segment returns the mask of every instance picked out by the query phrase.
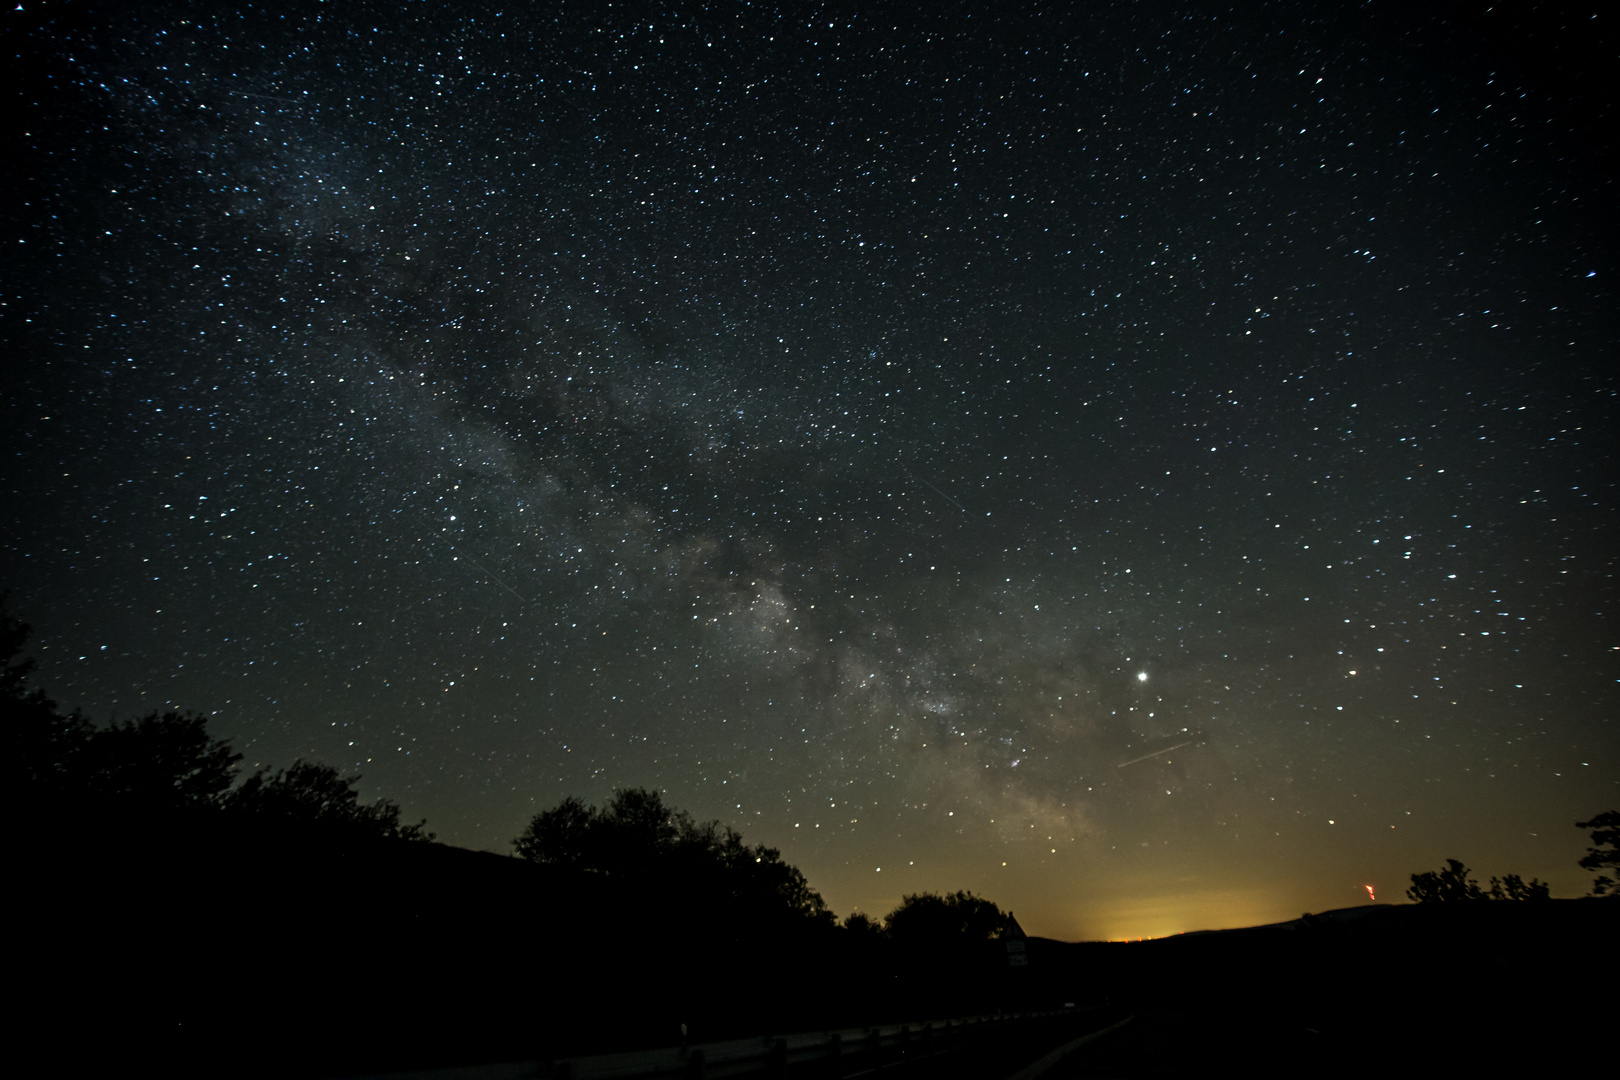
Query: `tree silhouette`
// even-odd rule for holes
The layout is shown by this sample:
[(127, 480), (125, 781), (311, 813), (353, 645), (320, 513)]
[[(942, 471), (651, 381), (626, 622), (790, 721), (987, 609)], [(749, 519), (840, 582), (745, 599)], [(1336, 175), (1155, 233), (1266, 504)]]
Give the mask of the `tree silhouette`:
[(226, 742), (208, 736), (205, 716), (168, 712), (98, 729), (78, 713), (62, 716), (44, 692), (25, 687), (34, 661), (19, 657), (31, 628), (8, 611), (0, 610), (0, 719), (6, 740), (8, 777), (32, 805), (54, 817), (73, 807), (116, 806), (120, 813), (191, 811), (215, 804), (231, 784), (239, 757)]
[(855, 938), (859, 940), (871, 940), (882, 936), (884, 931), (881, 923), (860, 912), (854, 912), (841, 923), (842, 928)]
[(1470, 871), (1460, 860), (1447, 859), (1448, 866), (1437, 872), (1425, 872), (1411, 875), (1412, 886), (1405, 892), (1409, 899), (1419, 903), (1449, 902), (1479, 900), (1485, 898), (1476, 880), (1469, 877)]
[(1490, 888), (1485, 894), (1488, 899), (1497, 900), (1530, 901), (1550, 899), (1550, 885), (1533, 877), (1527, 884), (1516, 874), (1506, 874), (1499, 880), (1492, 876)]
[(591, 847), (588, 837), (594, 818), (594, 808), (588, 808), (578, 797), (568, 796), (552, 809), (541, 812), (532, 819), (524, 833), (513, 841), (518, 856), (532, 862), (582, 868), (592, 861)]
[(329, 837), (351, 840), (382, 839), (431, 840), (435, 834), (424, 832), (425, 820), (413, 825), (400, 825), (401, 808), (385, 797), (369, 805), (361, 803), (355, 786), (361, 776), (343, 776), (332, 766), (299, 760), (289, 767), (270, 774), (260, 770), (224, 798), (225, 809), (236, 815), (263, 823), (300, 826), (317, 830)]
[(513, 841), (517, 855), (529, 861), (572, 868), (632, 880), (661, 879), (664, 885), (676, 885), (691, 901), (723, 902), (734, 911), (749, 911), (759, 918), (786, 915), (831, 926), (835, 919), (799, 869), (783, 861), (778, 850), (764, 845), (747, 846), (738, 832), (718, 822), (696, 823), (688, 812), (667, 808), (658, 792), (637, 788), (619, 790), (600, 810), (572, 796), (533, 817), (524, 833)]
[(35, 662), (20, 655), (32, 629), (0, 605), (0, 727), (0, 738), (4, 739), (4, 777), (8, 790), (22, 797), (23, 802), (49, 814), (51, 806), (65, 796), (79, 756), (93, 728), (79, 713), (63, 716), (42, 689), (29, 690), (26, 684)]
[(168, 712), (91, 731), (80, 756), (79, 771), (97, 801), (116, 804), (129, 810), (162, 813), (215, 809), (231, 786), (241, 754), (232, 751), (228, 742), (209, 736), (206, 716)]
[(0, 665), (0, 695), (16, 699), (25, 695), (24, 683), (35, 666), (33, 659), (21, 657), (22, 648), (31, 632), (31, 627), (13, 615), (5, 608), (10, 599), (8, 594), (0, 597), (0, 657), (4, 657), (4, 663)]
[(646, 789), (626, 789), (615, 792), (611, 801), (599, 809), (570, 796), (551, 809), (537, 814), (514, 844), (518, 855), (530, 861), (606, 873), (630, 873), (667, 860), (674, 852), (678, 841), (694, 827), (688, 814), (666, 808), (659, 793)]
[[(1588, 870), (1620, 869), (1620, 811), (1611, 810), (1600, 814), (1587, 822), (1577, 822), (1577, 828), (1591, 830), (1592, 846), (1588, 848), (1588, 853), (1580, 860), (1579, 865)], [(1594, 880), (1592, 895), (1620, 898), (1620, 881), (1606, 873), (1600, 873)]]
[(901, 902), (884, 920), (885, 930), (892, 939), (901, 944), (937, 945), (956, 942), (963, 943), (988, 941), (1001, 935), (1007, 925), (1008, 916), (994, 903), (965, 890), (943, 895), (928, 892), (904, 895)]
[(767, 916), (775, 910), (824, 926), (833, 926), (836, 918), (799, 869), (783, 860), (778, 849), (762, 845), (747, 846), (738, 832), (715, 821), (686, 828), (675, 847), (677, 864), (685, 868), (688, 876), (701, 879), (708, 876), (731, 901), (755, 908), (758, 914)]
[(1495, 900), (1524, 901), (1550, 899), (1550, 885), (1535, 878), (1526, 883), (1518, 874), (1507, 874), (1501, 880), (1492, 876), (1489, 890), (1482, 890), (1477, 881), (1469, 876), (1471, 872), (1460, 860), (1447, 859), (1448, 865), (1440, 870), (1411, 875), (1412, 883), (1406, 894), (1411, 900), (1420, 903)]
[(306, 840), (317, 830), (325, 839), (351, 841), (381, 838), (430, 840), (424, 822), (402, 826), (400, 808), (387, 798), (363, 805), (354, 786), (359, 776), (345, 777), (329, 766), (301, 760), (272, 774), (261, 770), (233, 790), (241, 755), (209, 734), (207, 716), (169, 711), (99, 728), (77, 713), (64, 716), (43, 692), (26, 688), (33, 661), (19, 658), (31, 628), (0, 606), (0, 733), (5, 740), (5, 780), (36, 819), (36, 833), (132, 837), (158, 820), (172, 826), (182, 817), (195, 824), (253, 823), (274, 828), (295, 827)]

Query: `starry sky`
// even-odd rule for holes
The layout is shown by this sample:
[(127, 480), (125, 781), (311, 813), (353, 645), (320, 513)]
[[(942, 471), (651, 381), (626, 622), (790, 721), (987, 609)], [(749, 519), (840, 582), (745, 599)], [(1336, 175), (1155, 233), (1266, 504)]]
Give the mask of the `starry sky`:
[(906, 891), (972, 889), (1015, 911), (1029, 932), (1074, 940), (1246, 925), (1386, 898), (1448, 857), (1586, 892), (1577, 821), (1620, 804), (1615, 603), (1616, 212), (1612, 30), (1595, 9), (1393, 3), (1075, 4), (25, 2), (3, 16), (22, 87), (7, 175), (1, 585), (34, 631), (37, 684), (102, 721), (173, 708), (204, 711), (256, 768), (312, 757), (352, 772), (452, 843), (502, 852), (537, 809), (634, 785), (781, 849), (839, 913), (887, 911)]

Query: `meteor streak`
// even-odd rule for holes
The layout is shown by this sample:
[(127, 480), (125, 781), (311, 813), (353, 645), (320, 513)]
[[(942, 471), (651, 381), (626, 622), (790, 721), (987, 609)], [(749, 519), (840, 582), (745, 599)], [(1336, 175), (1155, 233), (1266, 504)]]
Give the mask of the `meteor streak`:
[(490, 570), (468, 553), (460, 550), (451, 544), (451, 549), (488, 575), (496, 584), (521, 602), (526, 603), (525, 599), (498, 577), (494, 572)]
[(1185, 742), (1153, 752), (1120, 764), (1116, 768), (1121, 768), (1162, 755), (1171, 751), (1193, 744), (1193, 739)]
[(925, 478), (913, 472), (902, 463), (896, 462), (905, 473), (912, 478), (926, 485), (964, 513), (967, 513), (966, 507), (940, 488)]

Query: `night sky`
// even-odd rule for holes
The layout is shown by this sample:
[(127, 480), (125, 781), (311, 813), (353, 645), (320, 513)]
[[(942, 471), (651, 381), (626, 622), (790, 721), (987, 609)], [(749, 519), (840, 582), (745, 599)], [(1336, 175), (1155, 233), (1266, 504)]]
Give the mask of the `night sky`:
[(312, 757), (351, 772), (451, 843), (503, 852), (537, 809), (634, 785), (781, 849), (839, 913), (888, 911), (905, 891), (971, 889), (1013, 910), (1029, 932), (1076, 940), (1250, 924), (1387, 898), (1448, 857), (1585, 893), (1580, 821), (1620, 804), (1616, 604), (1616, 161), (1612, 22), (1583, 9), (1377, 3), (1168, 4), (40, 3), (3, 13), (22, 92), (8, 151), (0, 583), (34, 631), (35, 684), (102, 721), (173, 708), (204, 711), (256, 768)]

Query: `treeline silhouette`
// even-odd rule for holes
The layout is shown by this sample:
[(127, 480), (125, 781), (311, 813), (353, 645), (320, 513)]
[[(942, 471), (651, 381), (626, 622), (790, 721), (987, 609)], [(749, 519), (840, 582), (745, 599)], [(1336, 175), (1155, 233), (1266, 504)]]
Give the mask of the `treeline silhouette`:
[(11, 852), (13, 880), (27, 882), (17, 919), (16, 980), (33, 991), (12, 1011), (13, 1026), (69, 1073), (159, 1061), (173, 1076), (230, 1070), (251, 1075), (328, 1075), (622, 1049), (692, 1040), (994, 1011), (1031, 1001), (1031, 985), (1013, 979), (998, 940), (1011, 917), (972, 893), (910, 895), (881, 922), (855, 914), (841, 926), (799, 869), (720, 822), (698, 822), (647, 789), (620, 790), (600, 809), (570, 798), (534, 817), (508, 857), (446, 846), (389, 800), (361, 801), (356, 778), (310, 760), (240, 778), (241, 756), (198, 715), (170, 712), (99, 726), (28, 686), (27, 625), (0, 611), (0, 727), (8, 743), (4, 764), (20, 822)]
[(749, 847), (735, 830), (717, 821), (697, 823), (688, 812), (667, 808), (658, 792), (641, 788), (618, 791), (601, 810), (572, 797), (536, 815), (514, 845), (518, 855), (532, 863), (606, 875), (627, 885), (677, 897), (685, 906), (706, 911), (722, 911), (763, 931), (769, 923), (800, 924), (800, 929), (832, 927), (835, 917), (799, 869), (783, 861), (778, 850), (761, 844)]
[(748, 846), (737, 831), (718, 821), (697, 823), (688, 812), (667, 807), (658, 791), (639, 788), (619, 790), (601, 809), (568, 796), (555, 807), (538, 813), (513, 844), (519, 857), (538, 864), (602, 874), (629, 887), (683, 898), (680, 902), (706, 911), (725, 911), (729, 918), (764, 932), (792, 931), (823, 935), (837, 926), (848, 945), (875, 955), (888, 950), (954, 959), (961, 950), (975, 950), (1004, 936), (1012, 924), (1012, 915), (969, 891), (908, 894), (881, 922), (857, 911), (840, 924), (800, 870), (782, 860), (779, 850), (761, 844)]
[[(1422, 904), (1488, 901), (1544, 901), (1552, 899), (1549, 884), (1536, 878), (1524, 881), (1520, 875), (1509, 873), (1500, 878), (1490, 877), (1489, 887), (1483, 887), (1471, 876), (1472, 872), (1461, 860), (1449, 858), (1440, 870), (1413, 873), (1406, 894), (1410, 900)], [(1589, 870), (1608, 871), (1620, 869), (1620, 811), (1606, 811), (1587, 821), (1575, 822), (1576, 829), (1590, 830), (1592, 843), (1578, 865)], [(1608, 872), (1595, 876), (1590, 896), (1620, 899), (1620, 888)]]
[(14, 742), (9, 760), (16, 769), (12, 789), (39, 815), (45, 831), (55, 833), (83, 830), (99, 822), (185, 833), (221, 826), (235, 832), (281, 830), (314, 842), (355, 843), (381, 839), (430, 840), (424, 824), (400, 824), (400, 808), (387, 799), (362, 804), (355, 786), (360, 776), (344, 776), (331, 766), (301, 760), (273, 772), (261, 770), (234, 787), (240, 754), (209, 734), (204, 716), (170, 712), (98, 728), (78, 714), (62, 716), (41, 696), (14, 700), (6, 728)]
[(33, 817), (33, 836), (84, 842), (109, 827), (182, 835), (224, 827), (235, 833), (287, 832), (303, 840), (344, 844), (378, 840), (431, 840), (424, 823), (401, 824), (401, 809), (389, 799), (363, 804), (355, 786), (359, 776), (343, 776), (331, 766), (300, 760), (273, 772), (261, 770), (234, 787), (242, 755), (209, 733), (205, 716), (177, 712), (157, 713), (100, 728), (78, 712), (64, 714), (43, 690), (30, 690), (25, 683), (35, 664), (20, 655), (31, 628), (8, 612), (0, 611), (0, 727), (6, 740), (7, 787)]
[(1417, 903), (1472, 901), (1541, 901), (1550, 899), (1550, 885), (1535, 878), (1526, 883), (1518, 874), (1506, 874), (1501, 880), (1493, 876), (1488, 889), (1482, 889), (1465, 864), (1456, 859), (1448, 859), (1446, 866), (1438, 870), (1411, 874), (1412, 886), (1406, 890), (1407, 897)]

